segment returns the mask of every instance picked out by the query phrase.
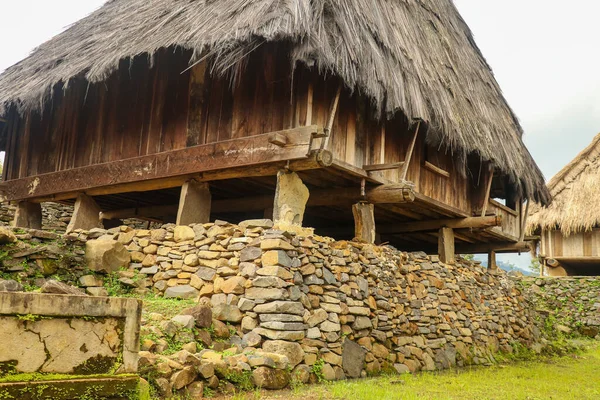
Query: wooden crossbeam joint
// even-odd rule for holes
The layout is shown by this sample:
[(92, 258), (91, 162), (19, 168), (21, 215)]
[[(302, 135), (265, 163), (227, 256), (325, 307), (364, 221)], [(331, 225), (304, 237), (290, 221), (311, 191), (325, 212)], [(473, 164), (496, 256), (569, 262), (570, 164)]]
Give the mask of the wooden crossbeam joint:
[(288, 142), (286, 136), (280, 133), (274, 133), (269, 139), (269, 143), (273, 144), (277, 146), (282, 147), (286, 146)]

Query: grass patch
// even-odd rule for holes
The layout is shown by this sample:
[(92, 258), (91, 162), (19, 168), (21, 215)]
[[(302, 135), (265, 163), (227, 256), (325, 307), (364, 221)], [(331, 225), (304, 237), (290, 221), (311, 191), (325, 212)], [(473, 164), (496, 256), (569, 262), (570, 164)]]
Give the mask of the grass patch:
[(549, 358), (544, 360), (523, 362), (491, 367), (477, 367), (439, 372), (397, 376), (386, 376), (378, 378), (352, 381), (343, 381), (324, 385), (303, 387), (298, 393), (290, 394), (288, 398), (318, 399), (389, 400), (431, 400), (478, 399), (494, 400), (517, 399), (529, 400), (540, 399), (600, 399), (600, 386), (598, 382), (598, 371), (600, 371), (600, 347), (596, 347), (579, 355)]
[(143, 304), (143, 310), (148, 313), (160, 313), (169, 319), (177, 315), (183, 310), (194, 306), (198, 304), (196, 300), (192, 299), (186, 299), (186, 300), (170, 298), (164, 298), (159, 295), (150, 294), (142, 298)]

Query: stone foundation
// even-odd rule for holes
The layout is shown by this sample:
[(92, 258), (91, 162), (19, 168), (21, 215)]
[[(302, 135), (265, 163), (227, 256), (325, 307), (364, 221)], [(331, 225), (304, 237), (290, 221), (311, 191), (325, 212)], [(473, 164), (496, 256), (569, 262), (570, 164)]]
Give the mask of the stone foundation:
[[(343, 241), (295, 232), (275, 230), (271, 220), (253, 220), (234, 225), (223, 221), (185, 226), (165, 225), (158, 229), (138, 230), (123, 226), (107, 230), (76, 231), (59, 239), (74, 246), (78, 255), (77, 267), (84, 274), (74, 282), (92, 294), (101, 293), (103, 274), (95, 275), (86, 269), (100, 269), (139, 295), (154, 293), (168, 298), (191, 299), (197, 306), (173, 318), (155, 314), (146, 315), (144, 320), (141, 366), (163, 393), (200, 393), (204, 387), (226, 389), (250, 379), (252, 384), (271, 389), (286, 387), (292, 379), (304, 382), (364, 377), (386, 371), (407, 372), (439, 370), (456, 366), (492, 364), (498, 352), (510, 352), (519, 345), (539, 350), (544, 342), (543, 326), (563, 314), (564, 333), (583, 326), (598, 327), (599, 287), (594, 278), (534, 279), (509, 278), (502, 270), (490, 271), (471, 261), (461, 260), (447, 264), (423, 253), (405, 253), (390, 247)], [(179, 350), (167, 356), (162, 353), (179, 342)], [(83, 244), (94, 251), (83, 258)], [(38, 231), (29, 231), (28, 235), (35, 239)], [(588, 330), (582, 333), (593, 336), (596, 331)]]
[(531, 309), (521, 291), (501, 272), (491, 272), (474, 263), (444, 264), (422, 253), (404, 253), (391, 248), (348, 242), (339, 242), (316, 236), (302, 237), (295, 234), (271, 229), (272, 221), (256, 220), (234, 225), (223, 222), (185, 226), (168, 225), (152, 231), (112, 230), (102, 240), (116, 240), (130, 251), (134, 274), (124, 279), (139, 292), (154, 291), (167, 297), (188, 298), (204, 298), (212, 304), (214, 319), (230, 324), (236, 333), (232, 340), (242, 351), (252, 342), (252, 348), (287, 355), (291, 367), (321, 365), (326, 380), (365, 376), (385, 370), (412, 371), (441, 369), (470, 364), (488, 364), (496, 351), (511, 351), (513, 343), (534, 344), (539, 336)]

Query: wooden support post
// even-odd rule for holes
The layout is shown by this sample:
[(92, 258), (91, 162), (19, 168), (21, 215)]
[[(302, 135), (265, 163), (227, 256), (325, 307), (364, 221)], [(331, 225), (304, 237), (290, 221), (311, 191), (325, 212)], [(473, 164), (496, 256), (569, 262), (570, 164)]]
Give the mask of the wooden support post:
[(488, 253), (488, 269), (491, 270), (496, 270), (498, 269), (496, 261), (496, 253), (495, 251), (491, 251), (489, 252)]
[(358, 241), (373, 244), (376, 242), (376, 234), (374, 214), (374, 205), (372, 204), (362, 202), (353, 205), (352, 209), (354, 217), (355, 227), (355, 239)]
[(23, 202), (19, 202), (15, 214), (12, 225), (16, 227), (34, 229), (42, 229), (42, 213), (41, 204), (24, 201)]
[(406, 179), (408, 171), (408, 170), (412, 156), (414, 152), (414, 149), (417, 139), (421, 123), (421, 121), (418, 121), (416, 129), (413, 138), (407, 151), (407, 153), (406, 158), (402, 167), (401, 173), (400, 176), (401, 181), (407, 180)]
[(277, 184), (273, 207), (273, 219), (275, 223), (282, 227), (293, 226), (302, 226), (303, 217), (309, 197), (309, 191), (300, 178), (295, 172), (280, 171), (277, 176)]
[(438, 251), (439, 257), (441, 262), (446, 263), (453, 263), (455, 260), (455, 253), (454, 232), (452, 228), (444, 227), (439, 230), (438, 243)]
[(81, 229), (88, 230), (100, 227), (100, 216), (101, 210), (93, 198), (83, 194), (79, 194), (75, 203), (74, 210), (71, 220), (67, 227), (66, 231), (67, 233), (72, 232), (77, 229)]
[(187, 182), (182, 186), (179, 204), (176, 221), (176, 225), (188, 225), (194, 223), (206, 223), (210, 221), (211, 205), (211, 195), (208, 183), (200, 183), (192, 180)]

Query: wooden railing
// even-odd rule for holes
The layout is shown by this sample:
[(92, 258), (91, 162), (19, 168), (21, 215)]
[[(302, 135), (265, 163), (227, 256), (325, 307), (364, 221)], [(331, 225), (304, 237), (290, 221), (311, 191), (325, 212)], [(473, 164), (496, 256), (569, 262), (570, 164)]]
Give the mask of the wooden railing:
[(521, 235), (522, 226), (521, 221), (521, 212), (512, 209), (492, 199), (490, 199), (486, 214), (489, 215), (498, 215), (502, 217), (502, 223), (501, 227), (494, 228), (502, 231), (503, 234), (512, 236), (516, 241)]

